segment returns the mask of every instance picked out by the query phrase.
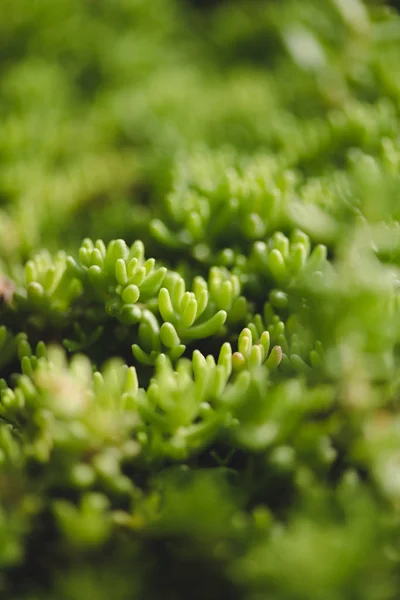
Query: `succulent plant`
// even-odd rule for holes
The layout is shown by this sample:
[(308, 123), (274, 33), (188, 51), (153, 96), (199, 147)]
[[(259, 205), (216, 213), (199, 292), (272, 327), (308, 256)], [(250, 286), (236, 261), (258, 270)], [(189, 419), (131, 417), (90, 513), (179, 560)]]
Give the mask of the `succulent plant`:
[(0, 597), (12, 600), (151, 599), (304, 600), (398, 600), (400, 583), (400, 449), (399, 434), (400, 360), (400, 70), (400, 16), (385, 0), (227, 0), (200, 2), (193, 0), (46, 0), (28, 1), (2, 0), (0, 26), (0, 447)]

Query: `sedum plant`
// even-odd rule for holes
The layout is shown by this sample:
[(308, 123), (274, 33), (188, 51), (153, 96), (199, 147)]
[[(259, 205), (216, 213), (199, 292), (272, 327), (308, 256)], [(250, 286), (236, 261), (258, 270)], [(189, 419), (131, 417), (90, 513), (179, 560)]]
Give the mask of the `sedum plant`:
[(0, 0), (0, 65), (0, 138), (0, 597), (12, 600), (143, 600), (221, 600), (398, 600), (400, 585), (400, 199), (400, 80), (399, 76), (400, 16), (385, 0), (220, 0), (215, 2), (188, 0), (36, 0)]

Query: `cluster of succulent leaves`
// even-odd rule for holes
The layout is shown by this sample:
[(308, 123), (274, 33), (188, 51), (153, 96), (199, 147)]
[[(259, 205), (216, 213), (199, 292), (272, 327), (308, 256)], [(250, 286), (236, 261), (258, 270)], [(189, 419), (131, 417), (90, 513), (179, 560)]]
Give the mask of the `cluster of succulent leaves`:
[(180, 0), (0, 0), (0, 91), (0, 596), (12, 600), (198, 599), (257, 600), (398, 600), (400, 585), (400, 159), (400, 16), (382, 0), (222, 0), (215, 2)]

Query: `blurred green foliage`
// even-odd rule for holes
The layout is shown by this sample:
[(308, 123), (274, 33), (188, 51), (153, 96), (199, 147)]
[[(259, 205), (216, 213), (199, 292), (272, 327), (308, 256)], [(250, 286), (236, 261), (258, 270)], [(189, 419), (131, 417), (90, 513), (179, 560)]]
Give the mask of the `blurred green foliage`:
[(400, 68), (400, 16), (382, 0), (222, 0), (218, 2), (179, 0), (0, 0), (0, 597), (12, 600), (198, 599), (217, 600), (398, 600), (400, 585)]

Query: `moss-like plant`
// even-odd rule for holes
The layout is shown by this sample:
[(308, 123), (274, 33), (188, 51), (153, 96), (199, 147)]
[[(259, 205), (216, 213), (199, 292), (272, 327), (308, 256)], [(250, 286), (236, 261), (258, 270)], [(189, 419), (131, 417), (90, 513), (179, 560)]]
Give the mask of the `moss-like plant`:
[(12, 600), (187, 600), (398, 600), (400, 586), (400, 84), (400, 16), (382, 0), (221, 0), (217, 2), (186, 0), (0, 0), (0, 50), (0, 597)]

